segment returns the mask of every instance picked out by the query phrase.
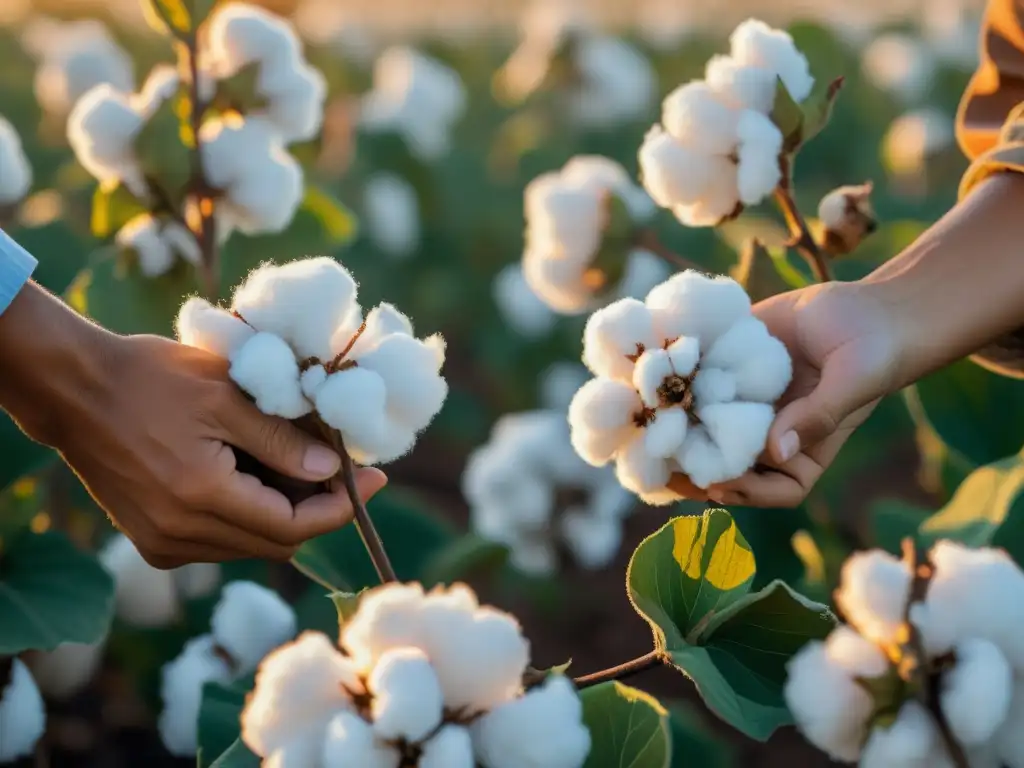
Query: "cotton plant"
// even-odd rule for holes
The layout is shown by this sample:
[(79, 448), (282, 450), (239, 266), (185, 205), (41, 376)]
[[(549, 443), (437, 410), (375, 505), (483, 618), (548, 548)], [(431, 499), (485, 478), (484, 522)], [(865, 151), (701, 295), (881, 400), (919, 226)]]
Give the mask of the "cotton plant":
[(462, 478), (463, 493), (470, 506), (471, 525), (481, 537), (508, 546), (512, 564), (527, 574), (551, 575), (559, 569), (559, 549), (567, 549), (573, 560), (586, 570), (607, 567), (621, 547), (623, 522), (634, 506), (633, 497), (620, 486), (610, 468), (599, 469), (589, 465), (574, 452), (564, 410), (553, 409), (506, 414), (494, 425), (489, 440), (469, 456)]
[(265, 765), (299, 765), (309, 768), (396, 768), (413, 765), (422, 768), (522, 768), (581, 768), (591, 748), (591, 735), (582, 721), (582, 705), (570, 680), (556, 674), (525, 690), (523, 682), (531, 651), (514, 616), (480, 604), (473, 591), (461, 583), (426, 591), (416, 583), (384, 585), (362, 593), (355, 613), (344, 623), (338, 645), (321, 633), (307, 632), (267, 657), (257, 670), (255, 687), (242, 713), (242, 739)]
[(177, 28), (174, 19), (155, 20), (179, 45), (182, 55), (179, 67), (158, 63), (135, 93), (132, 83), (108, 82), (95, 86), (77, 98), (68, 118), (67, 138), (80, 163), (108, 192), (123, 186), (146, 213), (126, 221), (114, 240), (121, 250), (134, 255), (144, 276), (164, 275), (181, 261), (197, 267), (206, 293), (215, 295), (219, 249), (235, 230), (250, 235), (282, 232), (292, 220), (306, 192), (304, 172), (288, 147), (315, 138), (323, 122), (326, 83), (321, 73), (306, 61), (298, 36), (286, 21), (261, 8), (242, 3), (227, 3), (215, 7), (207, 18), (198, 19), (202, 34)]
[(415, 253), (421, 239), (421, 222), (419, 200), (416, 190), (405, 178), (393, 173), (383, 171), (375, 173), (367, 179), (363, 192), (363, 223), (370, 239), (376, 248), (388, 257), (397, 261), (407, 259)]
[(583, 361), (594, 375), (575, 395), (568, 411), (572, 444), (583, 460), (596, 467), (614, 463), (619, 482), (649, 504), (665, 505), (683, 498), (677, 476), (682, 474), (700, 489), (733, 479), (751, 469), (764, 448), (775, 413), (774, 404), (789, 385), (793, 369), (788, 351), (751, 312), (750, 297), (736, 281), (725, 276), (712, 277), (687, 269), (652, 289), (644, 301), (623, 298), (591, 314), (584, 332)]
[(0, 764), (7, 763), (32, 756), (45, 730), (46, 722), (46, 710), (41, 694), (27, 666), (18, 658), (0, 659)]
[[(0, 213), (5, 209), (12, 208), (24, 198), (31, 188), (33, 176), (32, 169), (19, 135), (13, 125), (0, 114)], [(0, 220), (4, 217), (0, 214)]]
[(21, 31), (22, 46), (38, 61), (34, 85), (36, 99), (45, 112), (59, 118), (66, 117), (80, 98), (93, 87), (106, 84), (121, 92), (131, 92), (135, 86), (134, 66), (130, 57), (101, 22), (94, 19), (83, 19), (67, 21), (42, 16), (34, 19)]
[(204, 684), (211, 682), (226, 684), (253, 673), (267, 654), (293, 639), (297, 630), (297, 620), (293, 609), (275, 592), (250, 581), (234, 581), (225, 586), (211, 616), (209, 633), (188, 640), (180, 655), (163, 667), (161, 690), (163, 706), (158, 725), (162, 742), (171, 754), (180, 757), (195, 757), (198, 747), (198, 719)]
[[(1021, 628), (1024, 616), (1024, 573), (1005, 551), (991, 548), (973, 549), (954, 541), (939, 540), (920, 561), (911, 540), (906, 541), (902, 560), (878, 550), (854, 554), (844, 565), (835, 599), (847, 621), (824, 640), (809, 643), (789, 662), (785, 698), (800, 730), (814, 744), (838, 761), (890, 768), (998, 766), (1024, 765), (1024, 742), (1020, 735), (1024, 720), (1024, 690), (1021, 686), (1024, 656)], [(978, 600), (978, 594), (999, 595), (998, 599)]]
[(572, 158), (562, 169), (537, 176), (527, 186), (524, 193), (526, 228), (522, 268), (527, 285), (552, 309), (561, 314), (581, 314), (610, 299), (643, 294), (668, 276), (669, 268), (651, 248), (659, 249), (648, 226), (656, 210), (654, 203), (631, 179), (619, 164), (602, 156), (582, 155)]
[(361, 97), (358, 115), (359, 129), (370, 135), (382, 133), (396, 134), (403, 139), (414, 156), (425, 162), (434, 162), (448, 153), (451, 145), (451, 132), (466, 110), (466, 90), (458, 73), (440, 61), (408, 46), (392, 46), (383, 51), (374, 64), (372, 88)]

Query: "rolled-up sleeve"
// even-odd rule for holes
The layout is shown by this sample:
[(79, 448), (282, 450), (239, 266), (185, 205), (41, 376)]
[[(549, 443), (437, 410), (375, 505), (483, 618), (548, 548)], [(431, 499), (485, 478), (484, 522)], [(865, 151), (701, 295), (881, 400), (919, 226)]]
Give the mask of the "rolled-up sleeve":
[[(988, 0), (980, 40), (979, 65), (961, 101), (957, 116), (957, 137), (960, 147), (971, 162), (960, 184), (959, 194), (961, 199), (969, 194), (981, 181), (994, 174), (1005, 172), (1024, 173), (1024, 0)], [(1005, 375), (1024, 378), (1024, 328), (1005, 336), (971, 357), (987, 369)]]
[(0, 229), (0, 315), (4, 312), (31, 276), (37, 264), (37, 260), (9, 236)]

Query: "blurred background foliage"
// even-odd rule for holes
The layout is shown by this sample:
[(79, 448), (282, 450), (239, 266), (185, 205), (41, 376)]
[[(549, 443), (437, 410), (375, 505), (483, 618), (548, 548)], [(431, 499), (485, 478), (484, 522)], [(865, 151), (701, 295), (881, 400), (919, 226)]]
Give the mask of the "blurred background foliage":
[[(703, 505), (685, 503), (675, 510), (644, 510), (630, 519), (620, 558), (598, 573), (569, 569), (557, 579), (530, 579), (504, 568), (501, 553), (466, 535), (468, 514), (459, 483), (467, 454), (484, 441), (498, 416), (538, 406), (541, 376), (552, 363), (579, 360), (584, 317), (559, 317), (539, 336), (519, 333), (496, 301), (495, 276), (523, 253), (523, 187), (537, 174), (560, 167), (573, 155), (595, 153), (617, 159), (635, 177), (637, 148), (659, 110), (606, 130), (585, 129), (564, 120), (543, 94), (525, 104), (507, 104), (494, 87), (495, 74), (516, 44), (514, 30), (481, 28), (471, 9), (437, 5), (424, 32), (415, 30), (411, 10), (401, 28), (385, 26), (367, 7), (313, 1), (268, 0), (264, 5), (294, 18), (306, 41), (309, 58), (327, 76), (330, 96), (323, 138), (295, 148), (314, 187), (292, 225), (281, 235), (252, 239), (235, 235), (224, 256), (226, 289), (259, 261), (331, 252), (356, 274), (364, 307), (386, 298), (413, 317), (421, 333), (443, 332), (450, 347), (445, 371), (452, 390), (443, 410), (414, 453), (388, 469), (392, 487), (370, 506), (403, 577), (431, 582), (470, 579), (486, 597), (520, 615), (533, 642), (536, 666), (572, 659), (581, 671), (602, 667), (647, 649), (650, 640), (625, 599), (621, 575), (632, 546), (672, 514), (702, 511)], [(991, 492), (1009, 470), (980, 469), (1001, 459), (1015, 465), (1024, 435), (1024, 387), (963, 361), (886, 400), (852, 438), (806, 503), (796, 510), (731, 509), (758, 558), (758, 584), (780, 577), (826, 600), (849, 550), (875, 544), (891, 549), (933, 512), (946, 507), (946, 526), (971, 525), (990, 541), (1006, 541), (1017, 494)], [(813, 20), (785, 3), (759, 3), (756, 12), (789, 28), (819, 79), (846, 76), (829, 128), (802, 151), (796, 173), (797, 199), (812, 216), (822, 195), (838, 185), (872, 181), (880, 227), (854, 255), (835, 264), (839, 279), (856, 279), (901, 250), (950, 207), (965, 163), (952, 140), (952, 119), (976, 58), (977, 5), (925, 1), (882, 14), (865, 7), (857, 24), (833, 2)], [(18, 129), (36, 176), (31, 197), (0, 225), (40, 260), (36, 280), (117, 331), (168, 333), (176, 301), (194, 285), (180, 270), (150, 281), (137, 280), (94, 233), (94, 182), (72, 158), (60, 121), (42, 110), (32, 87), (37, 63), (22, 44), (25, 27), (35, 15), (102, 18), (136, 63), (137, 81), (157, 62), (173, 60), (170, 45), (140, 23), (135, 2), (4, 1), (0, 10), (0, 112)], [(160, 667), (208, 620), (211, 601), (191, 601), (178, 627), (154, 631), (115, 626), (98, 680), (67, 702), (54, 702), (46, 745), (50, 766), (176, 765), (153, 736)], [(450, 65), (463, 78), (468, 100), (445, 157), (427, 164), (393, 136), (355, 131), (353, 104), (371, 85), (373, 56), (391, 42), (408, 43)], [(81, 549), (95, 549), (111, 529), (72, 475), (4, 418), (0, 422), (0, 544), (59, 530)], [(827, 765), (789, 731), (761, 746), (709, 723), (684, 680), (647, 676), (637, 684), (674, 703), (674, 736), (687, 765)], [(709, 55), (724, 48), (728, 27), (703, 27), (692, 18), (712, 16), (714, 7), (679, 16), (670, 4), (644, 3), (640, 26), (615, 29), (650, 58), (662, 95), (701, 72)], [(381, 248), (363, 221), (353, 235), (345, 207), (364, 219), (366, 182), (383, 170), (404, 177), (416, 191), (421, 227), (415, 250), (401, 259)], [(769, 245), (780, 243), (783, 229), (770, 211), (753, 210), (719, 231), (684, 229), (665, 211), (654, 222), (663, 243), (709, 270), (727, 272), (746, 236), (757, 235)], [(320, 583), (366, 586), (373, 574), (353, 530), (307, 544), (296, 565)], [(337, 618), (321, 587), (275, 565), (248, 562), (225, 565), (224, 579), (249, 578), (270, 584), (295, 601), (302, 625), (330, 630)], [(887, 33), (902, 35), (926, 66), (902, 49), (871, 50)], [(631, 14), (632, 3), (608, 3), (613, 18)], [(0, 563), (0, 581), (14, 582), (7, 565)]]

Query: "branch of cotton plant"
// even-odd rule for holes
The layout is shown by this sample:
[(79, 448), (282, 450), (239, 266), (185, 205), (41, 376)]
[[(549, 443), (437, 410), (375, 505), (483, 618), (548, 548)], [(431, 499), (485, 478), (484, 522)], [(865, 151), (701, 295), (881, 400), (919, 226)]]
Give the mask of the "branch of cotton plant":
[(663, 244), (653, 228), (643, 228), (637, 231), (634, 240), (634, 245), (638, 248), (648, 251), (664, 261), (673, 268), (682, 271), (690, 269), (702, 272), (707, 271), (694, 262), (676, 253)]
[(660, 665), (665, 661), (662, 651), (656, 649), (644, 655), (615, 666), (573, 679), (578, 690), (602, 683), (615, 680), (621, 680)]
[(903, 626), (900, 639), (901, 657), (899, 668), (900, 675), (910, 685), (918, 700), (934, 717), (941, 737), (953, 765), (957, 768), (970, 768), (970, 763), (964, 750), (955, 737), (943, 710), (940, 699), (941, 689), (929, 664), (921, 634), (910, 619), (910, 613), (913, 605), (925, 599), (934, 570), (927, 557), (919, 558), (914, 540), (909, 537), (902, 541), (903, 560), (913, 577), (903, 616)]
[(780, 159), (782, 178), (774, 192), (775, 199), (785, 218), (787, 226), (792, 237), (788, 245), (799, 253), (808, 262), (818, 282), (827, 282), (834, 279), (829, 261), (820, 248), (798, 208), (792, 194), (792, 162), (787, 156)]

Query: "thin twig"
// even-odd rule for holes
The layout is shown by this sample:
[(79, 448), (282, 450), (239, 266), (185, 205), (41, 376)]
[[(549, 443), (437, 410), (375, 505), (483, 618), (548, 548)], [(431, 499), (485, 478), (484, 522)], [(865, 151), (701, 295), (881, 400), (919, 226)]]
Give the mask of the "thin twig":
[[(338, 431), (322, 424), (321, 429), (333, 448), (341, 456), (342, 466), (340, 474), (354, 510), (355, 524), (380, 580), (384, 584), (398, 581), (397, 575), (391, 563), (384, 546), (356, 486), (355, 475), (355, 465), (344, 444), (342, 437)], [(335, 491), (337, 487), (338, 475), (331, 479), (331, 490)]]
[(193, 32), (186, 42), (188, 53), (190, 76), (190, 98), (191, 102), (190, 123), (194, 146), (192, 157), (192, 191), (195, 196), (199, 217), (197, 239), (200, 250), (200, 261), (199, 268), (204, 292), (210, 301), (215, 301), (219, 298), (220, 288), (220, 274), (219, 255), (216, 247), (215, 228), (213, 218), (213, 201), (209, 196), (203, 164), (200, 131), (206, 106), (200, 99), (200, 77), (197, 33)]
[(605, 682), (624, 679), (664, 663), (663, 651), (654, 650), (649, 653), (616, 666), (576, 678), (574, 682), (577, 688), (581, 689)]
[(902, 541), (903, 561), (912, 573), (912, 582), (903, 617), (906, 642), (905, 649), (910, 651), (910, 659), (904, 652), (900, 671), (905, 680), (911, 684), (918, 700), (934, 717), (950, 759), (956, 768), (971, 768), (964, 750), (955, 737), (942, 709), (940, 699), (940, 688), (930, 669), (921, 634), (910, 619), (910, 613), (913, 605), (924, 600), (935, 569), (926, 559), (919, 563), (915, 542), (909, 537)]
[(799, 253), (808, 262), (818, 282), (827, 282), (834, 279), (829, 261), (818, 245), (797, 206), (792, 194), (790, 160), (783, 158), (780, 162), (783, 177), (774, 192), (775, 199), (781, 210), (792, 238), (788, 245)]
[(634, 236), (634, 245), (651, 253), (660, 258), (675, 269), (682, 270), (689, 269), (706, 272), (700, 265), (676, 253), (663, 244), (653, 228), (641, 228)]

